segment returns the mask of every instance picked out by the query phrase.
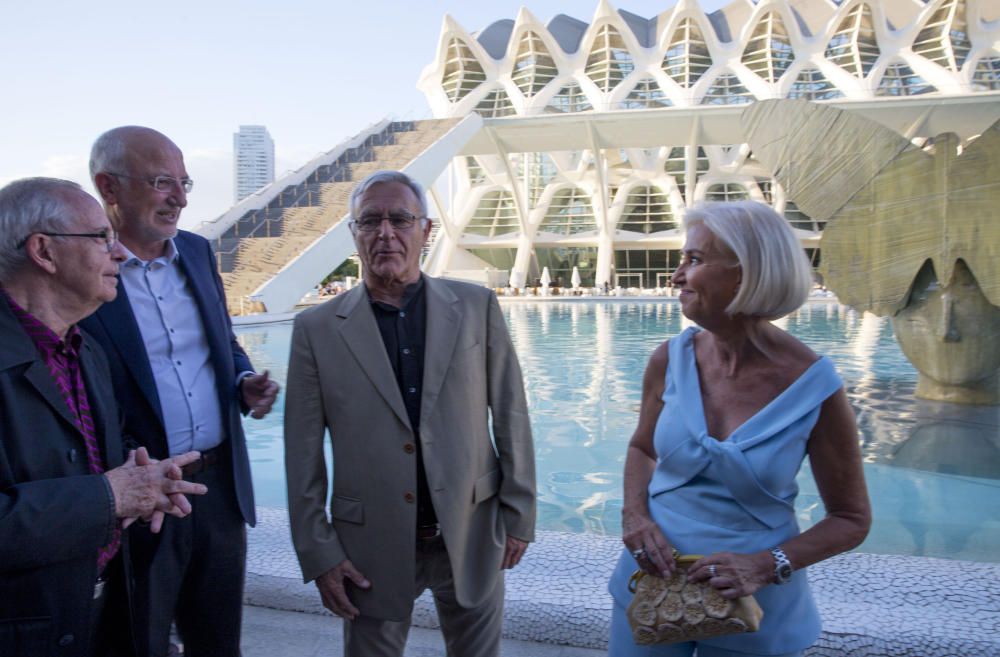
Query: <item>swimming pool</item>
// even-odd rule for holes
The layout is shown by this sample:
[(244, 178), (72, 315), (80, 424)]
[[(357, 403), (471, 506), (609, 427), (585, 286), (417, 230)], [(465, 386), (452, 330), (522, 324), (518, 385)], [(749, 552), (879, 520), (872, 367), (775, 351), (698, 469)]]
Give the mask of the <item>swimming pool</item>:
[[(811, 303), (778, 324), (835, 361), (857, 413), (874, 516), (873, 529), (860, 551), (1000, 562), (1000, 408), (962, 406), (913, 399), (917, 374), (897, 347), (888, 320), (858, 313), (834, 303)], [(501, 304), (523, 367), (536, 447), (540, 529), (613, 535), (619, 533), (625, 447), (637, 420), (642, 375), (649, 353), (663, 340), (679, 333), (688, 324), (675, 301), (576, 301), (514, 302)], [(258, 505), (286, 507), (282, 442), (283, 396), (264, 421), (245, 421)], [(292, 323), (237, 327), (236, 334), (258, 369), (267, 368), (284, 387)], [(803, 530), (821, 518), (824, 510), (806, 463), (798, 480), (801, 490), (796, 507)]]

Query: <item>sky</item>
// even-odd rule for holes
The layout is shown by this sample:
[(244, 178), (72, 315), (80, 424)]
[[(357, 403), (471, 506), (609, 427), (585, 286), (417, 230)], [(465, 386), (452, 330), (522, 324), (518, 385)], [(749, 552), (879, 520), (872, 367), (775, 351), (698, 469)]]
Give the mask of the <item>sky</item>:
[[(232, 136), (242, 124), (265, 124), (276, 144), (276, 175), (280, 176), (388, 116), (399, 119), (431, 118), (429, 107), (416, 85), (424, 68), (434, 60), (444, 14), (449, 14), (471, 33), (499, 19), (514, 19), (523, 4), (544, 23), (561, 12), (590, 23), (598, 0), (521, 0), (392, 2), (388, 0), (176, 0), (164, 4), (117, 0), (36, 0), (32, 2), (1, 0), (0, 13), (0, 185), (21, 177), (43, 175), (73, 179), (92, 192), (86, 168), (91, 144), (100, 133), (118, 125), (139, 124), (165, 132), (184, 152), (188, 172), (196, 184), (181, 222), (186, 228), (216, 217), (232, 205)], [(676, 4), (675, 0), (612, 0), (613, 6), (648, 18), (659, 14)], [(703, 8), (710, 12), (726, 4), (721, 0), (699, 0)]]

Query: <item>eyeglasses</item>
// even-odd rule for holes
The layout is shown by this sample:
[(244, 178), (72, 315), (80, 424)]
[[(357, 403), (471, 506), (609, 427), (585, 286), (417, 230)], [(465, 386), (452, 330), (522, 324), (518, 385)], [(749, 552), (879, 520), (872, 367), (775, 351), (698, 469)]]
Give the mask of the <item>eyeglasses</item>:
[(107, 172), (111, 175), (134, 180), (142, 180), (148, 183), (157, 191), (163, 193), (171, 192), (178, 184), (183, 189), (185, 193), (190, 193), (193, 188), (193, 180), (189, 178), (178, 178), (163, 175), (150, 178), (138, 177), (112, 172)]
[[(111, 253), (118, 240), (118, 235), (117, 231), (110, 229), (105, 229), (98, 232), (90, 233), (62, 233), (39, 231), (31, 234), (40, 234), (52, 237), (69, 237), (98, 238), (105, 241), (107, 252)], [(17, 246), (18, 249), (22, 248), (30, 238), (30, 235), (19, 242)]]
[(363, 232), (373, 232), (379, 230), (383, 221), (388, 220), (393, 229), (400, 230), (405, 230), (410, 228), (419, 220), (425, 219), (425, 217), (417, 217), (411, 214), (404, 212), (386, 215), (365, 215), (356, 220), (351, 220), (351, 226)]

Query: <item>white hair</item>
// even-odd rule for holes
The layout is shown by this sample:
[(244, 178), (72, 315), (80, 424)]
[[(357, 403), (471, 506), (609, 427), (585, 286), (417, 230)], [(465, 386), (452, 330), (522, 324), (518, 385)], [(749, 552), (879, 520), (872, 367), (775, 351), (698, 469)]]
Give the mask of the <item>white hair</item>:
[(127, 136), (134, 126), (125, 126), (106, 131), (96, 139), (92, 147), (89, 162), (89, 171), (92, 182), (98, 173), (110, 172), (127, 173), (126, 148)]
[(66, 232), (78, 210), (74, 201), (80, 194), (87, 196), (86, 192), (75, 182), (55, 178), (35, 177), (17, 180), (0, 189), (0, 281), (9, 280), (29, 259), (21, 243), (35, 232)]
[(362, 195), (371, 187), (378, 184), (393, 183), (399, 183), (408, 187), (414, 194), (418, 203), (420, 216), (426, 218), (427, 214), (427, 206), (423, 187), (416, 181), (406, 174), (399, 171), (389, 170), (381, 170), (371, 174), (364, 179), (352, 190), (349, 207), (352, 219), (357, 219), (356, 213), (358, 204)]
[(741, 314), (768, 319), (776, 319), (797, 310), (806, 300), (812, 285), (811, 267), (805, 252), (787, 221), (768, 205), (752, 201), (700, 203), (686, 212), (683, 219), (685, 230), (696, 224), (702, 224), (736, 255), (742, 270), (742, 277), (738, 293), (725, 311), (730, 315)]

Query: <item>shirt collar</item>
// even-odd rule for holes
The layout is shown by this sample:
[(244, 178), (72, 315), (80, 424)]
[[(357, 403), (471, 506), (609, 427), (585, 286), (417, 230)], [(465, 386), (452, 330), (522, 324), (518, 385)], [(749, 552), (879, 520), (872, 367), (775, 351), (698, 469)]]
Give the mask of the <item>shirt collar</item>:
[(127, 248), (124, 243), (120, 243), (127, 256), (125, 261), (121, 266), (145, 266), (149, 264), (156, 263), (163, 265), (173, 264), (179, 256), (174, 239), (170, 237), (167, 241), (166, 253), (148, 262), (142, 260)]
[(401, 300), (400, 307), (396, 308), (388, 304), (373, 299), (366, 285), (365, 290), (369, 301), (372, 305), (376, 305), (382, 308), (395, 310), (395, 311), (407, 309), (415, 300), (421, 296), (424, 288), (424, 277), (422, 273), (417, 281), (404, 287), (404, 291)]
[(67, 332), (65, 340), (61, 338), (50, 328), (28, 311), (23, 308), (8, 294), (6, 290), (0, 287), (0, 292), (5, 298), (13, 314), (40, 351), (63, 353), (74, 358), (78, 357), (79, 352), (82, 342), (82, 333), (77, 325), (72, 325)]

